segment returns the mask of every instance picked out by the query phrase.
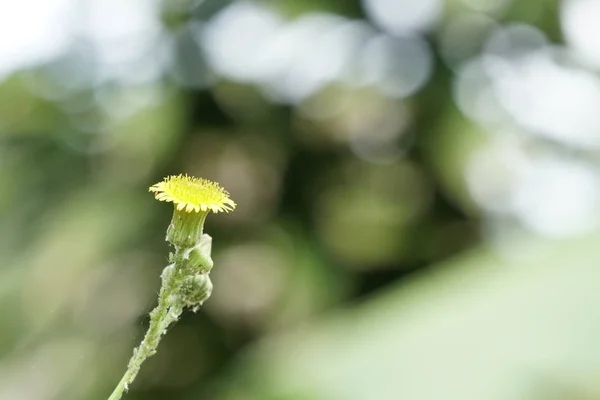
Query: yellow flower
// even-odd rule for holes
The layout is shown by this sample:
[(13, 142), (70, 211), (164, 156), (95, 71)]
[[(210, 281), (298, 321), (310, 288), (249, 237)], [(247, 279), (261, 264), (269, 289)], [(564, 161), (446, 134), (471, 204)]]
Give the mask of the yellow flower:
[(187, 213), (205, 211), (221, 212), (223, 211), (228, 212), (234, 210), (236, 205), (229, 197), (229, 193), (216, 183), (202, 178), (197, 178), (181, 174), (166, 177), (163, 181), (151, 186), (149, 191), (154, 193), (156, 199), (160, 201), (173, 202), (177, 210), (183, 210)]

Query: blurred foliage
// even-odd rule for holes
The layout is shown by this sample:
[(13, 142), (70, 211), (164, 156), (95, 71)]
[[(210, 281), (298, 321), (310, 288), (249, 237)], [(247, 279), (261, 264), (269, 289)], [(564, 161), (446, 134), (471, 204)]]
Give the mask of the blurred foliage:
[[(369, 10), (368, 1), (261, 1), (171, 0), (123, 5), (88, 0), (72, 6), (74, 22), (107, 32), (73, 35), (68, 50), (43, 62), (21, 65), (0, 80), (0, 322), (0, 400), (105, 399), (120, 378), (132, 350), (144, 333), (168, 250), (163, 236), (172, 211), (147, 193), (147, 187), (169, 174), (183, 172), (221, 182), (239, 206), (234, 213), (209, 217), (206, 229), (214, 238), (214, 295), (198, 314), (186, 314), (165, 338), (158, 354), (145, 365), (126, 399), (318, 400), (405, 399), (599, 399), (600, 354), (593, 350), (598, 331), (598, 237), (589, 232), (562, 242), (540, 237), (524, 228), (527, 223), (485, 206), (506, 194), (493, 169), (476, 168), (474, 173), (486, 173), (482, 194), (469, 185), (473, 158), (484, 148), (496, 156), (497, 136), (461, 108), (457, 65), (445, 45), (447, 24), (458, 15), (476, 14), (484, 23), (467, 26), (462, 34), (477, 40), (455, 52), (481, 52), (480, 29), (517, 23), (529, 24), (552, 42), (562, 42), (558, 1), (505, 2), (448, 0), (443, 5), (435, 23), (395, 37)], [(545, 138), (523, 135), (505, 142), (542, 152), (552, 147)], [(348, 44), (342, 30), (358, 41), (337, 69), (328, 55)], [(263, 59), (257, 44), (276, 28), (287, 27)], [(406, 0), (397, 3), (406, 14), (423, 12)], [(234, 14), (248, 31), (228, 31)], [(259, 59), (262, 70), (244, 63)]]

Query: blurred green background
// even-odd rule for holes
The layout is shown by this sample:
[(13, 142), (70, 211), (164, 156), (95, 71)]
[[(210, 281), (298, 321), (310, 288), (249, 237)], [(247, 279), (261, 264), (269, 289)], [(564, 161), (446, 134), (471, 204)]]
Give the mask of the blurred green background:
[(155, 201), (147, 188), (169, 174), (187, 173), (220, 182), (239, 205), (235, 212), (208, 217), (206, 231), (213, 236), (213, 295), (198, 314), (187, 313), (162, 341), (158, 354), (147, 361), (125, 399), (222, 400), (600, 400), (600, 0), (237, 0), (20, 0), (0, 3), (0, 400), (106, 399), (121, 377), (132, 350), (143, 337), (169, 250), (164, 238), (172, 207)]

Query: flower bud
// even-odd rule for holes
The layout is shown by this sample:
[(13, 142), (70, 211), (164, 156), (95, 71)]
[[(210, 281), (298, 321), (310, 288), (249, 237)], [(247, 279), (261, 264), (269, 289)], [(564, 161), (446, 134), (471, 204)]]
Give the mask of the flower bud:
[(212, 292), (213, 286), (208, 274), (196, 274), (196, 275), (187, 277), (182, 284), (180, 291), (182, 301), (187, 306), (194, 307), (200, 305), (209, 298)]
[[(210, 251), (207, 253), (205, 249), (201, 245), (197, 245), (189, 254), (187, 264), (190, 269), (192, 273), (205, 274), (209, 272), (212, 268), (214, 264), (212, 259), (210, 256)], [(202, 236), (208, 236), (207, 234)]]

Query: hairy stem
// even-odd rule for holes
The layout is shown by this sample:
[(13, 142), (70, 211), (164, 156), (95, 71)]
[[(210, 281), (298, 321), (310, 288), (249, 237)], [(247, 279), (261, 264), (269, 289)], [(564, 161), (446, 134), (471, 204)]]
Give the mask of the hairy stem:
[(177, 248), (174, 257), (174, 263), (167, 266), (163, 272), (162, 278), (163, 280), (159, 295), (157, 307), (152, 310), (150, 314), (150, 322), (149, 327), (139, 347), (134, 350), (133, 355), (128, 364), (127, 370), (108, 400), (119, 400), (126, 391), (137, 375), (143, 362), (148, 358), (155, 354), (160, 341), (169, 326), (178, 319), (182, 312), (184, 307), (178, 295), (179, 288), (186, 275), (186, 260), (189, 254), (190, 249), (185, 249)]

